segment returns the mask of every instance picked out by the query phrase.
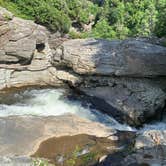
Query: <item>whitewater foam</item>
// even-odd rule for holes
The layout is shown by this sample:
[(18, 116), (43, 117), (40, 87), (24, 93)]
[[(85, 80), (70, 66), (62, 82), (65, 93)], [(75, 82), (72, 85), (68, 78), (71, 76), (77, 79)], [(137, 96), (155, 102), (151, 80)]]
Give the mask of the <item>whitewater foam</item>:
[(88, 119), (92, 121), (99, 122), (106, 125), (119, 130), (126, 130), (130, 131), (133, 130), (130, 126), (124, 125), (119, 123), (114, 119), (107, 115), (100, 112), (99, 111), (88, 108), (84, 108), (79, 101), (74, 101), (74, 102), (69, 100), (64, 97), (65, 91), (64, 89), (41, 89), (39, 90), (27, 90), (23, 92), (19, 93), (15, 93), (12, 99), (12, 100), (16, 101), (14, 103), (10, 104), (4, 103), (6, 104), (0, 104), (0, 117), (3, 117), (17, 115), (19, 116), (24, 115), (45, 116), (57, 116), (67, 114), (74, 114), (80, 117)]

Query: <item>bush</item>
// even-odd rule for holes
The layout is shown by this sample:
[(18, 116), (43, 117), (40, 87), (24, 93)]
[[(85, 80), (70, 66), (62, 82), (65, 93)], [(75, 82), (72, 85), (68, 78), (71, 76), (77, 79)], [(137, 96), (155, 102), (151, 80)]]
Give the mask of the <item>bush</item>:
[(59, 31), (62, 33), (68, 33), (73, 22), (78, 23), (78, 25), (88, 24), (94, 21), (94, 24), (91, 32), (81, 32), (81, 27), (79, 35), (72, 32), (70, 32), (70, 36), (82, 38), (83, 37), (110, 38), (116, 38), (123, 39), (127, 37), (140, 36), (149, 36), (156, 35), (159, 37), (166, 36), (166, 0), (108, 0), (102, 1), (94, 0), (88, 1), (90, 0), (32, 0), (34, 1), (26, 0), (0, 0), (0, 5), (5, 7), (12, 12), (17, 16), (28, 19), (32, 19), (36, 22), (46, 26), (53, 31)]
[(108, 22), (104, 19), (102, 20), (101, 20), (97, 23), (95, 27), (92, 31), (92, 32), (91, 36), (97, 38), (106, 38), (104, 39), (116, 38), (116, 32), (111, 28), (113, 27), (109, 26)]
[(166, 0), (159, 0), (156, 6), (158, 11), (157, 17), (157, 21), (155, 29), (155, 31), (157, 35), (158, 36), (160, 37), (165, 36), (166, 38)]

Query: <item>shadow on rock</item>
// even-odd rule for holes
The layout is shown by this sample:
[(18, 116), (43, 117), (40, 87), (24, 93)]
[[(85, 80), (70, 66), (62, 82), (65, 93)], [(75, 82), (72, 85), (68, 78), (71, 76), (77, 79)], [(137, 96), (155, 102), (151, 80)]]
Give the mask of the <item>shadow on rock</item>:
[(166, 146), (162, 145), (156, 145), (158, 146), (150, 147), (145, 147), (141, 149), (137, 150), (136, 151), (131, 153), (132, 154), (127, 154), (127, 152), (118, 152), (111, 154), (109, 154), (105, 160), (100, 162), (93, 166), (150, 166), (154, 165), (165, 166), (166, 164)]

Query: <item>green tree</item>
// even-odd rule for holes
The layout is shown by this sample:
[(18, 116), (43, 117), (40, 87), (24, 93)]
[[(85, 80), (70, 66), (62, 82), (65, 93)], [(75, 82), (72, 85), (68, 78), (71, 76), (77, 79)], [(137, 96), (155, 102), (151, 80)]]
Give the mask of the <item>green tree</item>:
[(158, 34), (156, 35), (160, 37), (165, 36), (166, 38), (166, 0), (158, 0), (156, 3), (156, 7), (158, 12), (157, 17), (157, 21), (155, 29), (155, 33)]
[(80, 31), (84, 28), (79, 28), (80, 32), (78, 33), (70, 32), (71, 36), (78, 37), (85, 37), (108, 38), (112, 39), (113, 38), (123, 39), (127, 37), (144, 36), (149, 36), (156, 35), (159, 37), (166, 36), (166, 0), (32, 0), (34, 1), (26, 0), (0, 0), (0, 5), (5, 7), (20, 17), (33, 20), (36, 22), (46, 26), (53, 31), (59, 31), (62, 33), (68, 33), (73, 23), (78, 23), (75, 25), (83, 26), (84, 24), (88, 24), (94, 21), (94, 24), (91, 32), (86, 32)]

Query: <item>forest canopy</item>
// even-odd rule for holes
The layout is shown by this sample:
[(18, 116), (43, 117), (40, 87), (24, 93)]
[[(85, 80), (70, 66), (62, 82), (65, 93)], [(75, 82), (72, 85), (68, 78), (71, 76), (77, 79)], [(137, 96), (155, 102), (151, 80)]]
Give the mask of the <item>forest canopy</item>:
[(97, 38), (118, 39), (123, 39), (127, 37), (148, 36), (156, 36), (161, 37), (166, 36), (166, 0), (32, 0), (0, 0), (0, 5), (6, 8), (12, 12), (17, 16), (27, 19), (33, 20), (37, 23), (44, 25), (54, 32), (58, 31), (64, 34), (69, 33), (71, 37), (76, 38), (93, 37)]

